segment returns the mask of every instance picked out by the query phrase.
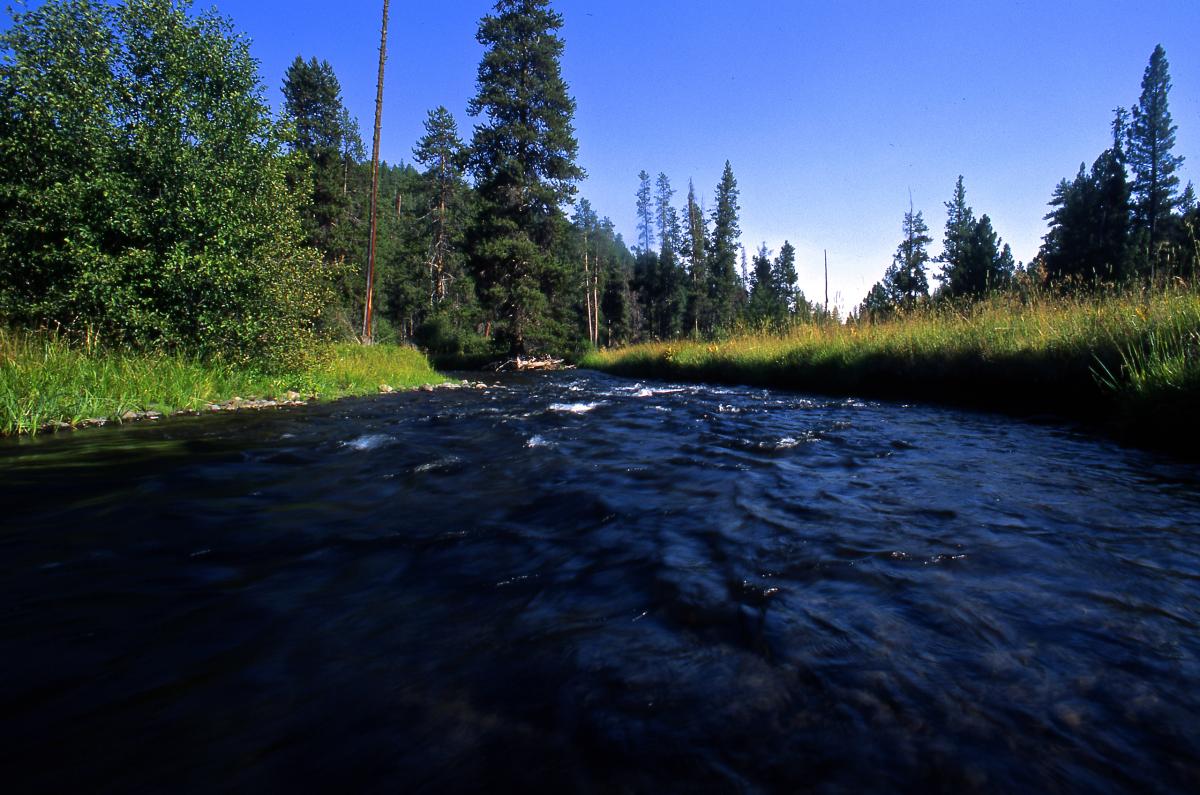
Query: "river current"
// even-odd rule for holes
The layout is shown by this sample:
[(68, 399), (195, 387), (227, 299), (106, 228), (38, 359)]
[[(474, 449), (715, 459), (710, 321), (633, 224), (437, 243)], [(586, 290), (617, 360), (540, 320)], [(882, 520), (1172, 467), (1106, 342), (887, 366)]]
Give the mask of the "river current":
[(282, 411), (141, 424), (0, 445), (0, 766), (6, 792), (445, 792), (449, 791), (672, 792), (1200, 792), (1200, 469), (1056, 425), (934, 407), (833, 399), (754, 389), (627, 381), (583, 372), (492, 378), (490, 388), (401, 394)]

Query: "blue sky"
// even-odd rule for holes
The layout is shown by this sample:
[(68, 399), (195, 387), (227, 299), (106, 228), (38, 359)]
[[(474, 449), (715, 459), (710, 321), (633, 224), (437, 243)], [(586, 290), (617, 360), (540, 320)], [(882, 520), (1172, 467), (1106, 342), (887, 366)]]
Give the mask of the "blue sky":
[[(632, 242), (637, 172), (668, 173), (683, 203), (690, 177), (702, 197), (711, 198), (725, 160), (731, 160), (741, 191), (743, 243), (751, 251), (764, 241), (774, 251), (788, 238), (798, 247), (801, 286), (811, 299), (822, 293), (822, 250), (829, 249), (831, 296), (847, 309), (855, 305), (889, 265), (911, 194), (940, 247), (944, 208), (960, 173), (977, 214), (986, 213), (1020, 260), (1032, 258), (1045, 231), (1046, 204), (1055, 185), (1107, 147), (1113, 108), (1135, 103), (1148, 57), (1158, 42), (1167, 49), (1174, 86), (1170, 107), (1179, 130), (1176, 153), (1187, 157), (1182, 180), (1200, 180), (1200, 1), (1077, 0), (984, 2), (769, 2), (765, 0), (556, 0), (554, 7), (566, 17), (564, 73), (576, 100), (580, 162), (590, 175), (580, 190)], [(479, 18), (493, 7), (489, 0), (456, 0), (440, 3), (392, 3), (382, 154), (390, 161), (409, 160), (427, 111), (443, 103), (455, 114), (466, 139), (474, 121), (465, 115), (482, 49), (474, 39)], [(372, 120), (381, 1), (198, 0), (197, 8), (214, 6), (251, 37), (271, 102), (279, 105), (282, 76), (295, 55), (328, 59), (340, 78), (347, 106), (360, 119), (367, 141)]]

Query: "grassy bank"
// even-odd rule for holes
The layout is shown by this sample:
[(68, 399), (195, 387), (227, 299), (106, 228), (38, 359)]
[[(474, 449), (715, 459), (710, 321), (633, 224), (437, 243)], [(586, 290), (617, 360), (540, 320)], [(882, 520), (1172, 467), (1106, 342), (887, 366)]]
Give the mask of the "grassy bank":
[(1138, 441), (1176, 446), (1200, 432), (1200, 293), (1180, 290), (1081, 298), (1042, 298), (1027, 302), (1004, 296), (969, 308), (931, 310), (889, 323), (866, 326), (798, 326), (783, 334), (748, 334), (715, 343), (680, 342), (647, 344), (589, 355), (582, 364), (586, 367), (629, 376), (748, 384), (843, 395), (925, 400), (1025, 412), (1051, 412), (1098, 422)]
[(71, 345), (52, 335), (0, 330), (0, 434), (30, 433), (54, 423), (76, 424), (94, 418), (117, 419), (129, 412), (197, 410), (233, 398), (282, 398), (290, 391), (326, 399), (377, 393), (383, 384), (398, 390), (445, 381), (421, 353), (410, 348), (380, 345), (368, 348), (351, 344), (330, 346), (307, 372), (288, 375), (268, 375), (176, 355), (115, 352), (87, 346)]

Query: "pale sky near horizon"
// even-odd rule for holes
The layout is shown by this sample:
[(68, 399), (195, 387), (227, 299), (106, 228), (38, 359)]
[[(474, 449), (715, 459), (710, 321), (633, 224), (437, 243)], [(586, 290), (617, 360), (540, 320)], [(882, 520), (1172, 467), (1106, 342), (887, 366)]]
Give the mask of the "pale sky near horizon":
[[(580, 191), (602, 216), (610, 216), (629, 243), (635, 241), (634, 194), (639, 170), (669, 175), (682, 205), (690, 178), (709, 205), (726, 158), (731, 161), (741, 192), (743, 243), (751, 255), (762, 241), (775, 252), (787, 238), (798, 248), (800, 285), (811, 300), (822, 297), (822, 250), (829, 251), (831, 298), (845, 311), (857, 304), (891, 261), (910, 194), (940, 249), (946, 202), (960, 173), (977, 214), (987, 213), (1018, 260), (1030, 260), (1045, 234), (1047, 203), (1056, 184), (1107, 148), (1113, 108), (1135, 104), (1147, 61), (1156, 44), (1166, 47), (1173, 85), (1169, 107), (1179, 128), (1176, 152), (1186, 158), (1181, 181), (1200, 180), (1200, 5), (1194, 0), (939, 2), (839, 2), (554, 0), (565, 21), (563, 74), (577, 103), (579, 161), (589, 174)], [(389, 162), (408, 161), (428, 110), (442, 103), (454, 113), (466, 140), (475, 121), (466, 115), (482, 47), (475, 40), (478, 19), (493, 8), (491, 0), (456, 0), (444, 3), (392, 3), (382, 153)], [(296, 55), (330, 60), (367, 141), (373, 116), (381, 1), (354, 0), (334, 7), (320, 0), (198, 0), (196, 8), (214, 6), (252, 39), (270, 102), (278, 108), (283, 74)]]

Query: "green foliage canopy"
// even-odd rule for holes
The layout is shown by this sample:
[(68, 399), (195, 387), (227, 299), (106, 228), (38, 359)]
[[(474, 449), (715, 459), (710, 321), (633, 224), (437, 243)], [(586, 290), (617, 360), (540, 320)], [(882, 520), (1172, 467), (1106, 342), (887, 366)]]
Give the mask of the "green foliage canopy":
[(116, 6), (81, 0), (50, 0), (34, 10), (15, 13), (12, 27), (0, 36), (5, 59), (0, 66), (0, 314), (14, 322), (97, 332), (109, 341), (190, 352), (277, 367), (295, 366), (310, 347), (314, 326), (329, 299), (329, 278), (312, 251), (302, 247), (294, 196), (286, 183), (281, 131), (272, 123), (246, 40), (235, 34), (228, 21), (212, 13), (191, 16), (188, 3), (177, 0), (132, 0)]

